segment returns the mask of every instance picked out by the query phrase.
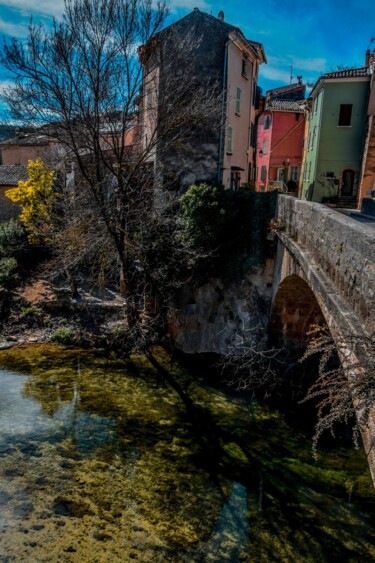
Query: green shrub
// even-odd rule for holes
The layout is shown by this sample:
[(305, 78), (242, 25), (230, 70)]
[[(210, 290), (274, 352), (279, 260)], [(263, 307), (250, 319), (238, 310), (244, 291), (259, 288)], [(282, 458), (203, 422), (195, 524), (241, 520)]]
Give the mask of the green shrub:
[(235, 277), (249, 271), (255, 266), (263, 264), (270, 250), (267, 237), (270, 220), (275, 216), (277, 193), (256, 193), (246, 189), (235, 191), (205, 184), (191, 186), (185, 194), (180, 198), (181, 209), (182, 239), (192, 245), (204, 259), (201, 264), (202, 270), (207, 276), (214, 275)]
[(13, 219), (8, 222), (0, 224), (0, 258), (8, 258), (12, 257), (18, 259), (24, 254), (27, 246), (27, 240), (25, 232), (19, 221)]
[(75, 334), (73, 330), (65, 328), (61, 328), (56, 330), (53, 334), (51, 338), (52, 341), (55, 342), (66, 345), (71, 343), (73, 340)]
[(43, 317), (43, 311), (37, 307), (33, 306), (28, 306), (30, 307), (24, 307), (21, 309), (24, 316), (25, 317), (31, 318), (40, 319)]
[(17, 261), (15, 258), (0, 258), (0, 287), (7, 290), (14, 281), (16, 277)]

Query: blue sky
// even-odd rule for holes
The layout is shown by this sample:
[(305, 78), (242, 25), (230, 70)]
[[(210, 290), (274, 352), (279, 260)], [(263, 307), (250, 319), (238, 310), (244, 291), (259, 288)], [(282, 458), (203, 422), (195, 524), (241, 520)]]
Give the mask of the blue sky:
[[(332, 70), (339, 65), (348, 66), (363, 66), (366, 49), (369, 45), (371, 37), (375, 37), (375, 20), (373, 0), (348, 0), (316, 0), (310, 2), (291, 0), (223, 0), (212, 2), (208, 0), (171, 0), (171, 12), (170, 17), (172, 21), (188, 13), (195, 7), (217, 16), (220, 9), (224, 11), (226, 21), (241, 28), (246, 37), (263, 43), (268, 61), (268, 65), (262, 65), (260, 73), (260, 86), (265, 90), (289, 83), (290, 65), (293, 65), (293, 76), (302, 75), (305, 82), (314, 82), (321, 73)], [(63, 0), (0, 0), (0, 35), (25, 37), (27, 30), (27, 24), (31, 15), (38, 21), (50, 22), (52, 16), (59, 17), (63, 9)], [(0, 68), (0, 89), (7, 85), (7, 78)]]

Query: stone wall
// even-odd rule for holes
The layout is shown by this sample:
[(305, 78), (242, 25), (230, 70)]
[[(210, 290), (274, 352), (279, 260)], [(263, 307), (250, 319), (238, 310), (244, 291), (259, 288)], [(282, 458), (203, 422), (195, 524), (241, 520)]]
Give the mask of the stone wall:
[[(349, 217), (318, 204), (296, 199), (289, 196), (281, 195), (278, 199), (278, 206), (277, 215), (281, 223), (285, 225), (285, 230), (281, 230), (281, 238), (285, 237), (310, 259), (316, 268), (330, 283), (332, 289), (358, 319), (365, 330), (372, 334), (375, 328), (375, 230)], [(321, 286), (320, 293), (324, 292), (325, 288)]]
[(212, 279), (202, 286), (195, 288), (187, 286), (179, 292), (174, 313), (169, 316), (169, 333), (177, 349), (187, 354), (206, 353), (226, 354), (235, 347), (241, 350), (241, 340), (244, 335), (254, 336), (259, 342), (267, 338), (267, 328), (271, 299), (274, 261), (270, 259), (266, 263), (264, 267), (258, 268), (255, 273), (235, 282), (228, 283), (219, 279)]

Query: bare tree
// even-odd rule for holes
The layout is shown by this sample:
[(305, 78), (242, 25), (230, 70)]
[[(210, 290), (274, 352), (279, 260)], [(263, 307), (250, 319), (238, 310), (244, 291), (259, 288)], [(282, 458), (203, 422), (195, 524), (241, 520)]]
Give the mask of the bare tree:
[(227, 384), (239, 391), (261, 391), (266, 397), (270, 395), (275, 388), (280, 385), (280, 368), (284, 363), (280, 348), (268, 347), (264, 339), (265, 327), (260, 325), (250, 330), (242, 331), (237, 332), (232, 344), (222, 360), (221, 365)]
[[(56, 139), (65, 151), (65, 160), (71, 160), (74, 167), (74, 188), (66, 191), (67, 201), (61, 208), (65, 221), (61, 219), (59, 227), (58, 248), (64, 254), (64, 268), (74, 268), (81, 259), (89, 260), (99, 272), (117, 261), (120, 268), (120, 286), (127, 299), (129, 324), (136, 322), (137, 310), (135, 295), (140, 291), (135, 285), (140, 254), (139, 249), (151, 220), (160, 213), (159, 205), (165, 206), (165, 198), (155, 198), (155, 156), (184, 144), (197, 128), (209, 124), (216, 118), (219, 97), (215, 84), (197, 84), (189, 71), (192, 53), (196, 46), (188, 37), (173, 37), (173, 30), (168, 32), (169, 47), (175, 45), (174, 57), (161, 61), (160, 34), (168, 12), (163, 0), (156, 3), (151, 0), (66, 0), (62, 22), (54, 21), (52, 29), (30, 23), (27, 44), (14, 39), (4, 43), (1, 62), (15, 83), (4, 95), (13, 119), (24, 125), (43, 128), (44, 133)], [(160, 65), (162, 61), (166, 81), (160, 80)]]
[(315, 327), (310, 334), (310, 340), (306, 351), (300, 363), (313, 356), (319, 356), (319, 371), (318, 378), (309, 389), (303, 402), (311, 400), (317, 401), (317, 420), (313, 442), (314, 451), (323, 432), (329, 431), (334, 435), (336, 423), (353, 421), (354, 431), (354, 438), (357, 444), (360, 433), (368, 429), (371, 419), (375, 402), (375, 342), (374, 337), (349, 333), (334, 340), (328, 327)]

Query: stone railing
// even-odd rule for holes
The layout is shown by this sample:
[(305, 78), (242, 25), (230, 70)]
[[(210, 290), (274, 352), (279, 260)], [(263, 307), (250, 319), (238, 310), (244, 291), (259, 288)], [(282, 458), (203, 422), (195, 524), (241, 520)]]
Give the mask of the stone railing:
[(337, 293), (346, 303), (350, 309), (358, 318), (368, 333), (373, 333), (375, 329), (375, 225), (362, 223), (320, 204), (297, 199), (280, 193), (278, 197), (277, 215), (280, 231), (290, 238), (300, 247), (306, 250), (317, 268), (321, 269), (331, 282)]

